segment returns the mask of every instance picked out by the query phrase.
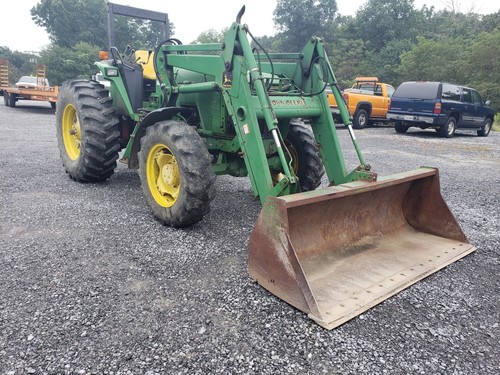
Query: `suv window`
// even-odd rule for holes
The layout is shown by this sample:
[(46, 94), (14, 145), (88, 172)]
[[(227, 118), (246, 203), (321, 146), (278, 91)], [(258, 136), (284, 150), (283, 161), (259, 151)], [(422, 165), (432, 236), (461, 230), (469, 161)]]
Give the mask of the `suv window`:
[(483, 105), (483, 101), (480, 95), (477, 91), (473, 90), (471, 90), (472, 96), (472, 102), (476, 105)]
[(462, 89), (463, 97), (463, 101), (467, 103), (472, 103), (472, 97), (471, 90), (469, 89), (464, 88)]
[(460, 88), (459, 86), (445, 83), (443, 83), (442, 89), (442, 93), (441, 98), (444, 99), (451, 100), (460, 101)]
[(415, 99), (436, 99), (439, 86), (439, 82), (404, 82), (399, 85), (394, 94), (395, 97), (405, 97)]

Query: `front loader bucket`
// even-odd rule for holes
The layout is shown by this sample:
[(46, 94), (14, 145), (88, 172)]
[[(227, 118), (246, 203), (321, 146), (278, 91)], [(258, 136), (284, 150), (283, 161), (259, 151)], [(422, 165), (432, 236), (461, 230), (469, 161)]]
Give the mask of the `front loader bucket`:
[(249, 241), (249, 272), (251, 277), (275, 295), (308, 314), (310, 318), (329, 330), (340, 325), (409, 286), (475, 250), (469, 242), (441, 196), (437, 169), (421, 168), (416, 170), (380, 178), (378, 182), (358, 181), (314, 191), (279, 197), (269, 197), (264, 204)]

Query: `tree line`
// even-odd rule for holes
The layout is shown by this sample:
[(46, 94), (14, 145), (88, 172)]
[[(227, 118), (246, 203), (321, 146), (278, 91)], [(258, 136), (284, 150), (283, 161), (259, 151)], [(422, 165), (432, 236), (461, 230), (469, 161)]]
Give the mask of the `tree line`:
[[(492, 107), (500, 113), (500, 11), (487, 15), (481, 15), (470, 10), (464, 13), (456, 9), (454, 0), (449, 0), (447, 9), (438, 11), (433, 7), (416, 8), (413, 0), (367, 0), (354, 16), (346, 16), (339, 13), (336, 0), (278, 0), (272, 17), (278, 31), (275, 35), (256, 36), (260, 44), (269, 52), (296, 52), (301, 50), (309, 38), (314, 35), (323, 38), (340, 88), (350, 87), (356, 76), (377, 76), (380, 80), (397, 86), (401, 82), (409, 80), (430, 80), (445, 81), (473, 87), (479, 90), (483, 97), (492, 101)], [(37, 62), (47, 64), (47, 76), (52, 83), (59, 84), (68, 78), (89, 77), (95, 73), (94, 63), (100, 49), (107, 49), (107, 6), (103, 0), (40, 0), (31, 10), (33, 22), (47, 31), (51, 44), (36, 56)], [(128, 44), (136, 48), (154, 48), (160, 41), (162, 26), (155, 22), (120, 16), (115, 16), (115, 34), (116, 46), (122, 51)], [(14, 76), (33, 73), (33, 54), (14, 51), (0, 46), (0, 57), (9, 59)], [(211, 29), (202, 32), (192, 43), (220, 42), (226, 29), (219, 30)], [(172, 35), (175, 21), (169, 25)]]

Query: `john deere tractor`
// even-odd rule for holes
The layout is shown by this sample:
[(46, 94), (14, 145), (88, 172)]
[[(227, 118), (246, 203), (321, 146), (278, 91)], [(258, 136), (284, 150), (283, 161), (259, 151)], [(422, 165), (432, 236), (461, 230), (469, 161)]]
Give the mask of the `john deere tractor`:
[[(56, 115), (58, 144), (64, 168), (72, 179), (81, 182), (104, 181), (113, 175), (118, 158), (139, 173), (143, 193), (155, 217), (169, 226), (185, 227), (200, 221), (208, 211), (215, 194), (214, 176), (224, 174), (249, 178), (254, 194), (264, 205), (250, 238), (249, 251), (250, 276), (276, 295), (303, 311), (324, 327), (333, 328), (431, 273), (474, 251), (441, 196), (437, 169), (424, 168), (379, 178), (365, 162), (356, 140), (349, 117), (321, 38), (311, 37), (300, 53), (266, 53), (241, 21), (244, 6), (220, 43), (184, 45), (178, 39), (167, 39), (151, 51), (129, 49), (123, 54), (112, 46), (107, 57), (96, 63), (109, 88), (94, 80), (75, 79), (65, 82), (60, 89)], [(347, 170), (326, 94), (327, 88), (332, 90), (360, 161), (352, 171)], [(318, 189), (325, 172), (330, 186)]]

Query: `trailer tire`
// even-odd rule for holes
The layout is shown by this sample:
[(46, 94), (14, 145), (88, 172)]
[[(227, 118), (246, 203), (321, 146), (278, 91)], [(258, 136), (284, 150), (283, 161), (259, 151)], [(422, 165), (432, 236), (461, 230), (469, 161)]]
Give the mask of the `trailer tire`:
[(16, 106), (17, 97), (16, 94), (10, 93), (12, 94), (9, 94), (8, 98), (9, 102), (9, 106), (13, 108)]
[(216, 178), (211, 165), (212, 158), (207, 149), (204, 140), (200, 137), (195, 128), (182, 121), (176, 120), (166, 120), (155, 123), (147, 128), (145, 134), (141, 139), (141, 148), (139, 152), (139, 173), (142, 189), (146, 200), (156, 218), (166, 225), (177, 227), (187, 227), (201, 220), (210, 211), (210, 203), (215, 195), (214, 183)]
[(121, 147), (120, 140), (119, 122), (112, 104), (112, 100), (104, 89), (102, 85), (88, 80), (76, 79), (64, 82), (60, 89), (56, 109), (56, 133), (58, 146), (63, 165), (66, 171), (73, 180), (81, 182), (96, 182), (105, 180), (111, 176), (114, 172)]
[(302, 121), (298, 119), (291, 119), (285, 143), (291, 155), (292, 155), (294, 171), (298, 177), (301, 191), (311, 191), (320, 186), (322, 178), (325, 173), (321, 157), (320, 158), (319, 149), (310, 126), (308, 126)]

